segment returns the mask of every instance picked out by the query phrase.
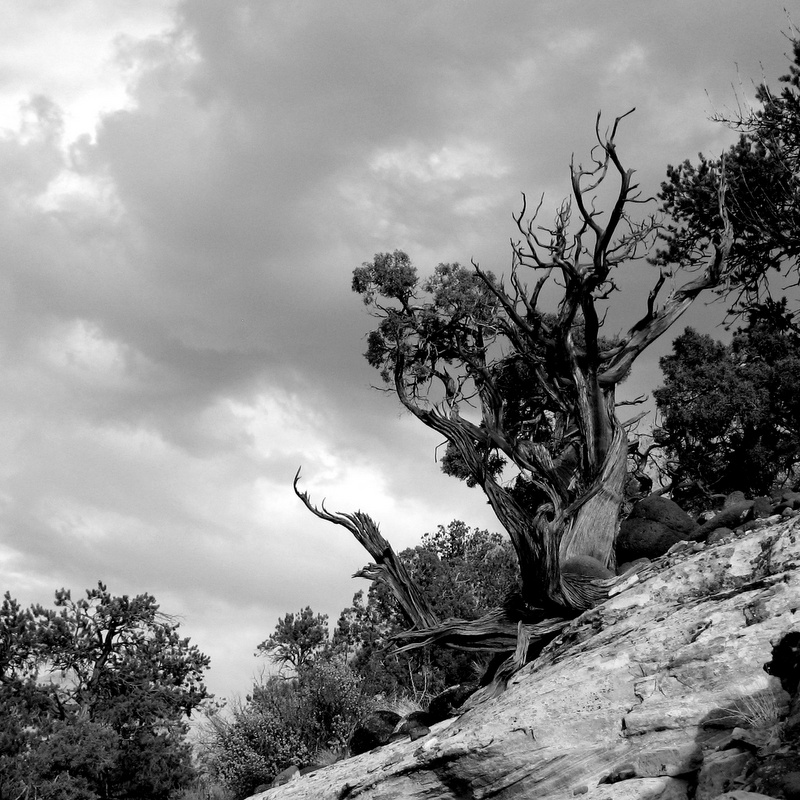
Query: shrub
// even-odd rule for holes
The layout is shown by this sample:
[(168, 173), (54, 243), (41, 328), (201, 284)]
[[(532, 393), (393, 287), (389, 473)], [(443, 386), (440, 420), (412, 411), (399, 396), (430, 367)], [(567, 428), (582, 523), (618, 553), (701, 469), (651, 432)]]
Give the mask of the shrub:
[(298, 713), (298, 722), (306, 742), (315, 751), (327, 748), (340, 751), (345, 748), (354, 730), (370, 710), (370, 703), (363, 692), (363, 680), (347, 665), (335, 660), (320, 660), (301, 673), (298, 683), (299, 704)]
[(304, 742), (299, 729), (250, 702), (245, 706), (234, 709), (232, 720), (226, 721), (217, 716), (212, 719), (213, 732), (212, 741), (209, 746), (211, 751), (210, 764), (215, 776), (238, 798), (249, 797), (259, 785), (271, 782), (277, 773), (291, 764), (302, 765), (310, 760), (311, 752)]

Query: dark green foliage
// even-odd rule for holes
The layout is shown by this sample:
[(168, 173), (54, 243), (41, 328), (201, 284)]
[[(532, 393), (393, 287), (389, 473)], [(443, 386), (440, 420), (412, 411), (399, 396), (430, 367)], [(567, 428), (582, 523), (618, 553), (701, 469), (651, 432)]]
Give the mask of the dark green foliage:
[(311, 758), (311, 753), (303, 741), (298, 727), (290, 720), (264, 712), (251, 701), (246, 705), (233, 709), (233, 719), (227, 720), (217, 717), (212, 720), (213, 732), (208, 746), (210, 750), (210, 768), (217, 779), (229, 789), (237, 800), (252, 795), (258, 786), (270, 783), (276, 774), (291, 764), (302, 765)]
[(289, 613), (279, 620), (274, 633), (266, 640), (258, 645), (257, 649), (279, 665), (290, 665), (295, 671), (299, 671), (312, 663), (316, 654), (325, 647), (328, 638), (327, 615), (315, 615), (311, 608), (307, 606), (296, 614)]
[[(484, 347), (489, 326), (494, 325), (499, 306), (498, 300), (475, 271), (456, 264), (439, 264), (430, 278), (421, 282), (407, 254), (398, 250), (391, 253), (376, 254), (372, 262), (366, 262), (353, 272), (352, 289), (362, 296), (365, 305), (374, 305), (381, 322), (368, 336), (367, 361), (379, 371), (385, 383), (391, 382), (398, 356), (402, 358), (413, 387), (422, 388), (447, 365), (463, 359), (467, 353), (476, 352)], [(420, 290), (428, 295), (430, 301), (420, 311), (417, 294)], [(400, 307), (383, 306), (378, 301), (379, 297), (396, 301)], [(492, 274), (487, 273), (487, 280), (494, 281)], [(412, 314), (412, 303), (418, 315)]]
[(772, 318), (753, 314), (746, 328), (736, 332), (728, 346), (688, 328), (673, 344), (673, 354), (660, 360), (666, 383), (654, 393), (662, 418), (655, 440), (667, 449), (669, 477), (677, 484), (694, 483), (675, 492), (675, 499), (689, 507), (707, 505), (711, 494), (727, 494), (738, 489), (749, 496), (769, 494), (776, 487), (794, 481), (800, 461), (800, 337), (794, 329), (783, 305), (776, 304)]
[(234, 708), (232, 719), (212, 718), (212, 732), (208, 747), (211, 772), (239, 798), (248, 797), (259, 785), (269, 784), (277, 773), (293, 764), (300, 767), (320, 762), (326, 751), (343, 752), (353, 731), (370, 710), (370, 705), (362, 689), (362, 681), (344, 662), (333, 658), (319, 657), (302, 669), (296, 678), (286, 679), (273, 676), (256, 686), (245, 704)]
[(777, 95), (764, 83), (757, 90), (758, 109), (736, 119), (719, 119), (742, 133), (740, 139), (720, 158), (707, 158), (701, 154), (696, 165), (687, 160), (677, 167), (670, 166), (660, 194), (662, 209), (672, 220), (665, 235), (666, 245), (656, 260), (663, 265), (691, 263), (702, 246), (715, 238), (722, 227), (718, 199), (721, 175), (726, 179), (725, 203), (734, 234), (734, 241), (729, 258), (732, 270), (728, 288), (738, 294), (739, 310), (749, 308), (769, 299), (768, 282), (770, 272), (797, 270), (800, 251), (800, 39), (793, 42), (794, 60), (789, 73), (780, 79), (782, 86)]
[[(407, 629), (408, 625), (391, 593), (382, 583), (372, 583), (365, 603), (363, 592), (356, 593), (352, 606), (342, 611), (333, 640), (334, 646), (350, 653), (352, 667), (364, 678), (367, 691), (392, 696), (410, 695), (422, 703), (448, 685), (476, 679), (473, 657), (451, 650), (429, 648), (393, 655), (392, 635)], [(499, 535), (484, 530), (470, 529), (461, 521), (453, 521), (446, 528), (440, 525), (436, 532), (424, 534), (421, 544), (400, 554), (410, 569), (414, 580), (441, 619), (453, 618), (474, 619), (501, 605), (507, 593), (516, 587), (518, 568), (511, 544)]]
[(369, 706), (360, 677), (343, 661), (333, 658), (322, 658), (302, 672), (298, 680), (298, 718), (303, 739), (311, 749), (317, 752), (323, 749), (340, 751), (345, 748), (354, 729), (367, 713)]
[(101, 583), (76, 602), (65, 589), (56, 593), (55, 610), (37, 606), (25, 611), (6, 593), (0, 612), (0, 774), (0, 797), (105, 798), (169, 798), (193, 779), (190, 748), (185, 742), (186, 718), (208, 695), (201, 679), (210, 660), (178, 635), (178, 625), (162, 614), (151, 595), (113, 597)]

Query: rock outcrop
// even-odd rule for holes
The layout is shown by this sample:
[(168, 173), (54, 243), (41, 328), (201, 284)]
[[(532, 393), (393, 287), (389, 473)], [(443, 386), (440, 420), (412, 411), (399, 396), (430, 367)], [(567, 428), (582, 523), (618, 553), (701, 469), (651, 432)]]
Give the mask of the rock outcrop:
[(431, 726), (431, 732), (416, 741), (398, 741), (305, 775), (256, 797), (273, 800), (368, 798), (584, 798), (588, 800), (625, 800), (643, 798), (711, 800), (718, 797), (800, 797), (800, 765), (797, 760), (800, 708), (794, 660), (800, 645), (800, 520), (793, 519), (710, 545), (694, 542), (681, 542), (639, 574), (637, 583), (575, 619), (534, 661), (512, 678), (505, 693), (454, 718)]

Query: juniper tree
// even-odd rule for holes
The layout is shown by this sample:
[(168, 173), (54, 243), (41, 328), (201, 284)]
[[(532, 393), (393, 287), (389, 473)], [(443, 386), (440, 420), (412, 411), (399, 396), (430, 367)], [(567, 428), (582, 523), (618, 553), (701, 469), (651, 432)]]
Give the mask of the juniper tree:
[[(619, 118), (606, 136), (600, 133), (598, 116), (597, 143), (588, 168), (571, 163), (571, 197), (559, 207), (551, 224), (541, 224), (541, 201), (528, 217), (526, 204), (515, 218), (520, 237), (512, 243), (513, 263), (506, 283), (478, 265), (440, 264), (429, 278), (421, 278), (405, 252), (381, 253), (354, 271), (352, 284), (379, 322), (369, 335), (366, 356), (411, 414), (446, 439), (469, 479), (482, 490), (514, 546), (520, 566), (523, 597), (529, 605), (584, 609), (602, 596), (604, 569), (614, 568), (614, 545), (625, 480), (628, 445), (625, 427), (617, 413), (616, 391), (637, 357), (679, 318), (701, 291), (717, 285), (723, 276), (730, 242), (721, 190), (718, 199), (721, 226), (687, 280), (675, 281), (680, 265), (663, 266), (644, 302), (642, 316), (627, 332), (608, 338), (610, 299), (620, 289), (619, 268), (638, 260), (644, 269), (659, 226), (653, 216), (639, 212), (643, 199), (632, 170), (623, 167), (615, 143)], [(613, 184), (613, 197), (607, 212), (600, 211), (598, 197)], [(673, 287), (663, 298), (658, 297), (669, 276)], [(513, 486), (503, 479), (511, 468), (516, 479)]]

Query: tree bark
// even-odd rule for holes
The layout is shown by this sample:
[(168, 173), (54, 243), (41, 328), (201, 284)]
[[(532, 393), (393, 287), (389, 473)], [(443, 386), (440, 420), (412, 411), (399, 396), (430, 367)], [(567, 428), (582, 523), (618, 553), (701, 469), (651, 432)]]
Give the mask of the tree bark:
[(375, 561), (356, 574), (374, 580), (382, 580), (390, 586), (402, 609), (411, 624), (418, 628), (436, 627), (440, 621), (425, 597), (414, 582), (405, 565), (395, 552), (387, 540), (381, 535), (377, 525), (368, 515), (360, 511), (350, 514), (328, 512), (323, 505), (321, 510), (316, 508), (311, 502), (307, 493), (297, 489), (301, 471), (298, 469), (293, 484), (295, 493), (309, 510), (317, 517), (344, 527), (349, 530)]

